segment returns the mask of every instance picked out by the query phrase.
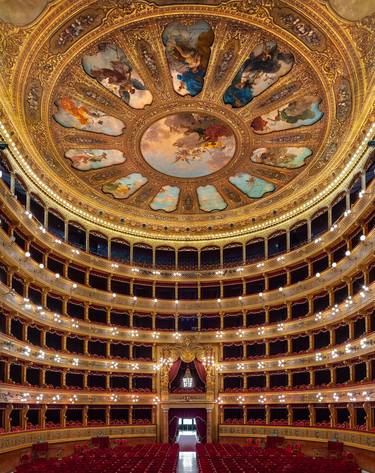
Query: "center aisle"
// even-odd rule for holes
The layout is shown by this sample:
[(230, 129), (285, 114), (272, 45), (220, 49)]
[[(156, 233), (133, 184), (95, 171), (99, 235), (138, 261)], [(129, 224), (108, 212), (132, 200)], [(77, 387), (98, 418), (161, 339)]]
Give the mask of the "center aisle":
[(198, 468), (196, 458), (196, 453), (194, 452), (180, 452), (179, 454), (179, 458), (177, 470), (177, 473), (198, 473)]

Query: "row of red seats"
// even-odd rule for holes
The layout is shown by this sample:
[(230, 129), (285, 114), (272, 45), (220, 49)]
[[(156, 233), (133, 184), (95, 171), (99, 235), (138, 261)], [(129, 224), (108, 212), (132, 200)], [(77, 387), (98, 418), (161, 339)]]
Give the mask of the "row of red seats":
[(41, 459), (20, 465), (16, 468), (15, 473), (124, 473), (176, 473), (179, 449), (178, 445), (160, 444), (153, 444), (130, 446), (120, 442), (115, 448), (86, 448), (76, 449), (74, 454), (62, 459)]
[(232, 472), (247, 473), (301, 473), (305, 472), (312, 473), (360, 473), (358, 466), (354, 463), (352, 459), (314, 458), (303, 455), (300, 451), (289, 448), (283, 448), (265, 449), (255, 445), (250, 445), (243, 447), (236, 444), (196, 444), (197, 458), (200, 473), (228, 473)]

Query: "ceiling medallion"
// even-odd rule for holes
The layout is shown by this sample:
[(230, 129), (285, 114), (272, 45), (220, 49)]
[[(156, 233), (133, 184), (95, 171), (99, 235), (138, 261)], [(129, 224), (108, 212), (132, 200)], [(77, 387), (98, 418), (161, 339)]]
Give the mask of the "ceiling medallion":
[(236, 148), (236, 142), (234, 133), (228, 125), (216, 117), (200, 113), (179, 112), (158, 120), (150, 126), (142, 136), (140, 146), (141, 152), (144, 158), (149, 165), (160, 172), (169, 176), (184, 178), (195, 178), (209, 175), (223, 168), (233, 158)]

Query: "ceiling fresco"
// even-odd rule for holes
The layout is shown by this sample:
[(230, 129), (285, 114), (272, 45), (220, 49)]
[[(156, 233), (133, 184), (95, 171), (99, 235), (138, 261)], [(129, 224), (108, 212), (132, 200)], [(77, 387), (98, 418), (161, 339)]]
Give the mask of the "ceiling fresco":
[[(215, 89), (217, 85), (211, 69), (224, 66), (221, 58), (211, 59), (211, 52), (220, 48), (220, 35), (215, 35), (215, 22), (202, 18), (186, 21), (156, 22), (149, 27), (158, 31), (149, 53), (153, 66), (159, 71), (166, 70), (162, 85), (157, 86), (145, 69), (151, 62), (141, 63), (126, 42), (127, 34), (125, 29), (89, 47), (87, 52), (80, 54), (70, 66), (71, 78), (62, 75), (52, 94), (55, 98), (52, 109), (51, 134), (58, 153), (77, 174), (105, 197), (110, 196), (122, 203), (140, 206), (150, 211), (166, 213), (202, 213), (217, 212), (250, 204), (280, 189), (296, 177), (296, 168), (307, 167), (317, 153), (319, 145), (315, 138), (326, 126), (324, 115), (325, 93), (314, 70), (289, 46), (258, 29), (249, 31), (248, 40), (236, 54), (227, 73), (227, 86), (219, 89), (214, 99), (205, 100), (205, 90)], [(174, 113), (162, 113), (160, 118), (151, 118), (154, 111), (159, 115), (162, 93), (172, 95)], [(301, 140), (299, 135), (291, 135), (289, 131), (298, 128), (309, 130), (309, 138)], [(211, 113), (194, 109), (194, 99), (203, 99), (201, 105)], [(137, 124), (137, 110), (143, 111), (143, 126)], [(263, 139), (260, 135), (276, 136), (278, 141)], [(76, 140), (76, 146), (71, 148), (68, 138)], [(264, 96), (269, 97), (269, 104), (259, 101)], [(291, 147), (282, 146), (284, 136)], [(231, 117), (237, 113), (237, 123), (233, 124)], [(279, 93), (280, 99), (272, 97), (274, 92)], [(69, 128), (81, 133), (68, 133)], [(88, 132), (96, 135), (91, 140)], [(233, 31), (238, 25), (231, 23)], [(87, 87), (82, 94), (82, 84)], [(143, 134), (136, 133), (140, 127)]]
[(371, 61), (361, 28), (367, 32), (373, 18), (370, 4), (364, 0), (363, 8), (370, 16), (353, 20), (358, 0), (351, 2), (351, 7), (338, 0), (318, 0), (309, 5), (301, 1), (232, 0), (212, 1), (210, 6), (186, 3), (109, 0), (105, 3), (85, 0), (28, 0), (21, 15), (11, 11), (8, 0), (0, 0), (0, 16), (7, 38), (6, 48), (0, 49), (3, 67), (0, 84), (9, 100), (6, 109), (14, 111), (32, 168), (64, 199), (88, 213), (100, 214), (110, 222), (129, 221), (131, 225), (160, 231), (170, 228), (177, 232), (189, 226), (193, 231), (240, 226), (247, 222), (261, 222), (311, 198), (320, 187), (329, 183), (329, 173), (339, 168), (353, 137), (353, 122), (358, 119), (370, 87)]

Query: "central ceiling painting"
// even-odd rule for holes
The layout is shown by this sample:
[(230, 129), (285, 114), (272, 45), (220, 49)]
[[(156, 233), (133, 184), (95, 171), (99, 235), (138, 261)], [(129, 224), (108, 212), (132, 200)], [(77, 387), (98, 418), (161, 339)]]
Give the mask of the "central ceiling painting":
[(209, 19), (175, 20), (151, 28), (155, 40), (149, 43), (143, 38), (130, 44), (125, 29), (90, 46), (76, 59), (76, 75), (69, 76), (68, 85), (63, 81), (55, 88), (52, 130), (56, 137), (55, 141), (66, 163), (105, 199), (114, 199), (120, 204), (132, 205), (156, 212), (191, 214), (222, 211), (250, 204), (278, 191), (314, 159), (324, 122), (324, 94), (312, 69), (291, 47), (254, 28), (248, 31), (248, 41), (242, 42), (232, 38), (223, 45), (220, 32)]
[(217, 118), (203, 114), (182, 112), (168, 116), (157, 121), (146, 131), (141, 140), (141, 151), (146, 161), (155, 169), (167, 175), (176, 177), (189, 178), (206, 176), (215, 172), (224, 167), (231, 159), (235, 153), (236, 145), (234, 133), (224, 122)]

